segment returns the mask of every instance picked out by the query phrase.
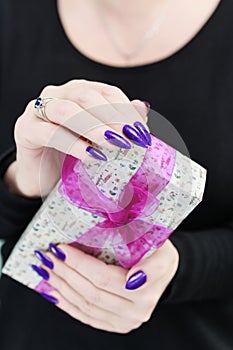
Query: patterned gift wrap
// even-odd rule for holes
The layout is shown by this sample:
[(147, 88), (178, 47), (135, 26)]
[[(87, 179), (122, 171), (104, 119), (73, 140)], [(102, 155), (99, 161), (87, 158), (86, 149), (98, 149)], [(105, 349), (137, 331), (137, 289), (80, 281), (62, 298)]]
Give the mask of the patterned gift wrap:
[(107, 162), (90, 159), (88, 156), (83, 162), (68, 155), (65, 159), (62, 171), (62, 178), (49, 195), (20, 238), (4, 266), (2, 272), (32, 289), (42, 292), (48, 292), (52, 287), (31, 269), (30, 264), (41, 265), (33, 251), (37, 249), (47, 252), (49, 244), (67, 243), (97, 257), (109, 264), (117, 264), (127, 268), (131, 267), (141, 259), (148, 256), (162, 245), (169, 236), (202, 199), (206, 178), (206, 170), (193, 161), (162, 141), (151, 135), (153, 144), (146, 149), (132, 145), (131, 149), (112, 150), (100, 148), (108, 158)]

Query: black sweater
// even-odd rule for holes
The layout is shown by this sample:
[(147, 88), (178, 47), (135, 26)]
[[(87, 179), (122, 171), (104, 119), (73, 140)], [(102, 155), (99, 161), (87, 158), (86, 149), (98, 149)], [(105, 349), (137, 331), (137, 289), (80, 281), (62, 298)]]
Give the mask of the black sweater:
[[(137, 98), (150, 101), (153, 108), (167, 118), (179, 132), (186, 144), (192, 158), (208, 170), (208, 179), (203, 201), (179, 227), (171, 237), (180, 254), (180, 264), (174, 279), (162, 297), (150, 320), (137, 330), (125, 335), (107, 333), (82, 324), (48, 302), (36, 293), (3, 274), (0, 285), (1, 309), (0, 341), (2, 350), (76, 349), (139, 349), (143, 348), (163, 350), (178, 349), (228, 350), (233, 349), (233, 208), (231, 200), (233, 193), (232, 178), (233, 122), (232, 109), (233, 87), (233, 0), (223, 0), (211, 18), (193, 39), (174, 55), (159, 62), (130, 68), (116, 68), (98, 63), (84, 56), (74, 48), (65, 35), (58, 17), (55, 0), (28, 1), (0, 0), (0, 130), (1, 174), (14, 157), (13, 125), (30, 100), (36, 98), (44, 86), (51, 84), (61, 84), (71, 79), (85, 79), (103, 82), (119, 86), (130, 99)], [(40, 200), (29, 200), (9, 193), (0, 182), (0, 238), (4, 238), (3, 257), (5, 261), (22, 232), (41, 204)], [(149, 125), (152, 133), (162, 137), (158, 131), (155, 114), (149, 113)], [(169, 143), (169, 137), (164, 140)]]

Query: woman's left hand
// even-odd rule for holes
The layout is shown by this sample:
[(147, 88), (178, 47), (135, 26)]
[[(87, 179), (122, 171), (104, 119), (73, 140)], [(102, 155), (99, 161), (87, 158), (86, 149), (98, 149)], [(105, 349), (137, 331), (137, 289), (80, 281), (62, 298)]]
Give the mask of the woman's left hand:
[[(65, 244), (61, 244), (57, 246), (63, 251), (66, 257), (64, 261), (58, 258), (51, 252), (44, 254), (51, 259), (53, 263), (53, 270), (44, 265), (40, 266), (49, 273), (48, 283), (56, 289), (48, 293), (58, 299), (56, 306), (83, 323), (102, 330), (118, 333), (127, 333), (139, 327), (145, 322), (149, 320), (161, 296), (177, 271), (179, 259), (178, 252), (169, 239), (161, 247), (149, 257), (141, 261), (129, 270), (123, 268), (119, 266), (109, 265), (92, 256), (84, 253), (76, 248)], [(133, 274), (135, 276), (130, 279)]]

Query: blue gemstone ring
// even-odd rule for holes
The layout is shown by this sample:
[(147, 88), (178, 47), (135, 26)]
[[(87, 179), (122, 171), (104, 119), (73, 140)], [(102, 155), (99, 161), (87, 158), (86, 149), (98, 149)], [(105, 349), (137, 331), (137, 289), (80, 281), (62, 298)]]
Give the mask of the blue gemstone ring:
[(47, 103), (58, 98), (56, 98), (51, 97), (47, 98), (38, 97), (35, 102), (34, 107), (37, 111), (38, 112), (38, 116), (42, 119), (47, 122), (51, 122), (51, 121), (47, 116), (45, 110), (45, 106), (46, 108)]

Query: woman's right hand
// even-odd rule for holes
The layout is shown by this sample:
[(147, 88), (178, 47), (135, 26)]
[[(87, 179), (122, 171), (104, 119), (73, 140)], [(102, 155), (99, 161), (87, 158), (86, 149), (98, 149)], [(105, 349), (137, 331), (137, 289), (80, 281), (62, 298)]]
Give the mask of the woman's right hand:
[[(117, 87), (102, 83), (83, 80), (73, 80), (61, 86), (46, 86), (40, 94), (41, 98), (54, 97), (46, 106), (46, 115), (51, 122), (46, 122), (40, 118), (37, 109), (34, 108), (35, 100), (31, 101), (27, 106), (24, 113), (17, 120), (15, 126), (15, 139), (17, 150), (17, 155), (16, 160), (9, 168), (5, 177), (5, 183), (9, 179), (9, 187), (16, 193), (28, 197), (37, 197), (48, 194), (60, 177), (61, 157), (61, 153), (71, 154), (73, 156), (82, 160), (87, 156), (86, 148), (91, 145), (96, 148), (100, 146), (117, 149), (117, 146), (110, 144), (104, 137), (104, 131), (110, 130), (118, 134), (127, 140), (122, 131), (123, 124), (129, 124), (132, 126), (135, 121), (140, 121), (146, 127), (148, 108), (142, 101), (136, 100), (131, 102), (123, 92)], [(43, 193), (41, 193), (41, 177), (46, 180), (46, 187), (43, 185)]]

